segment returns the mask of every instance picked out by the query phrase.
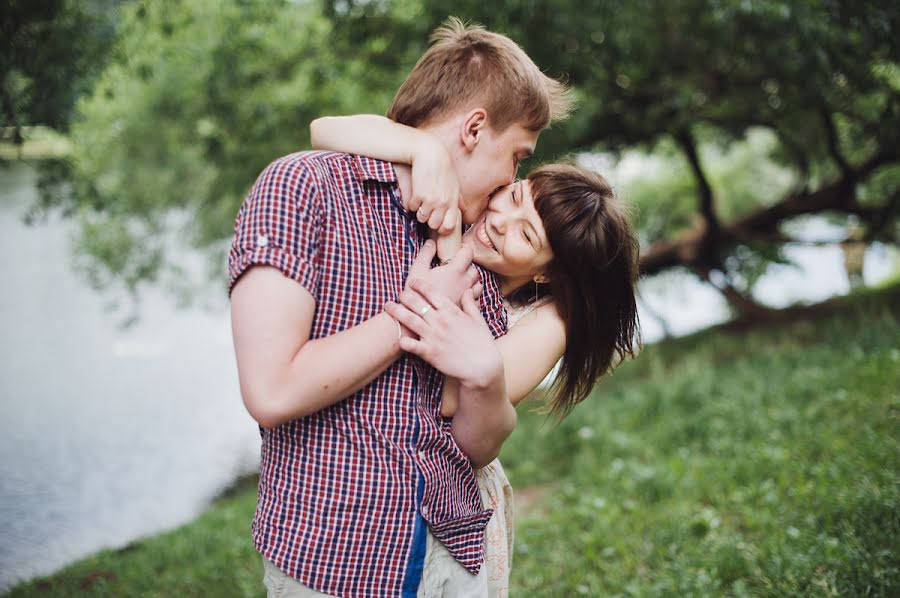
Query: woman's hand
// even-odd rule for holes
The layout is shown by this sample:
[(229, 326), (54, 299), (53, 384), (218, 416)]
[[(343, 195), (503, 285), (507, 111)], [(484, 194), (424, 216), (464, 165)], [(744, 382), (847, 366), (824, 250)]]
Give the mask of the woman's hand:
[(503, 364), (500, 353), (476, 303), (472, 290), (466, 290), (463, 294), (460, 308), (446, 298), (431, 285), (429, 281), (415, 280), (400, 295), (400, 304), (390, 302), (384, 307), (389, 314), (419, 337), (418, 339), (403, 337), (400, 342), (401, 348), (422, 358), (447, 376), (458, 378), (462, 384), (471, 388), (484, 388), (493, 382), (498, 374), (502, 376)]
[(383, 116), (363, 114), (359, 115), (318, 118), (310, 124), (311, 145), (316, 148), (369, 156), (383, 160), (412, 165), (412, 196), (403, 198), (405, 208), (416, 213), (417, 219), (443, 235), (451, 233), (458, 225), (461, 220), (458, 209), (460, 191), (456, 173), (447, 150), (439, 139), (429, 133), (391, 121)]
[(458, 228), (461, 220), (458, 206), (460, 194), (458, 179), (447, 149), (435, 138), (425, 135), (417, 145), (412, 156), (412, 196), (404, 206), (411, 211), (415, 211), (418, 222), (426, 223), (432, 229), (443, 235), (451, 234)]

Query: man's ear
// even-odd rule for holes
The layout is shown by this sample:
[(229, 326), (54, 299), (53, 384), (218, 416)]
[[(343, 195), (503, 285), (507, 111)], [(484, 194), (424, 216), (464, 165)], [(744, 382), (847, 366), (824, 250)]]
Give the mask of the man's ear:
[(483, 108), (474, 108), (466, 114), (464, 119), (460, 125), (460, 141), (468, 152), (473, 151), (479, 142), (483, 133), (487, 126), (487, 111)]

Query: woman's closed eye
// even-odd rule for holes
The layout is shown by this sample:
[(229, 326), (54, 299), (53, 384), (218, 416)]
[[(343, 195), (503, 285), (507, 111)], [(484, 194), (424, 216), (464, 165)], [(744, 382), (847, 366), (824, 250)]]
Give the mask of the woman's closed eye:
[(527, 227), (523, 226), (522, 229), (522, 233), (527, 243), (531, 246), (534, 251), (537, 251), (537, 248), (532, 240), (532, 239), (527, 230)]

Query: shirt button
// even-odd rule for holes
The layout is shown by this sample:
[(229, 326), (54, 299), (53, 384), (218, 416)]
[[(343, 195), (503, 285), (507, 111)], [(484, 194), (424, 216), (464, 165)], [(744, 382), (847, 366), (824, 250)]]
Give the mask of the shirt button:
[(260, 248), (264, 248), (268, 246), (268, 238), (264, 235), (259, 235), (256, 240), (256, 245)]
[(421, 513), (423, 516), (427, 516), (429, 511), (428, 506), (426, 505), (422, 505), (420, 509)]

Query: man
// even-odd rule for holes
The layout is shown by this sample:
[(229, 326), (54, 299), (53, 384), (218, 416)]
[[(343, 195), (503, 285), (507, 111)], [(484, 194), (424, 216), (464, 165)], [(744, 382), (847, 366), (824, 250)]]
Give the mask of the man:
[[(507, 402), (500, 356), (475, 365), (460, 382), (458, 415), (450, 423), (439, 416), (441, 376), (433, 367), (400, 352), (399, 335), (408, 333), (382, 309), (385, 302), (396, 298), (408, 279), (420, 278), (456, 304), (480, 278), (465, 249), (448, 265), (428, 269), (435, 248), (401, 204), (411, 198), (409, 168), (358, 156), (311, 151), (278, 159), (261, 174), (238, 215), (229, 260), (233, 331), (242, 393), (246, 407), (262, 428), (259, 504), (253, 526), (254, 543), (264, 558), (270, 596), (287, 588), (297, 596), (416, 596), (427, 586), (442, 586), (447, 595), (483, 595), (483, 530), (492, 512), (483, 510), (471, 466), (492, 459), (515, 423), (515, 412)], [(431, 133), (444, 141), (459, 176), (462, 220), (474, 222), (494, 189), (513, 180), (518, 162), (532, 152), (539, 132), (566, 109), (564, 86), (542, 74), (522, 50), (507, 38), (450, 19), (398, 92), (388, 116)], [(484, 278), (483, 313), (494, 337), (505, 333), (506, 322), (499, 291), (490, 278)]]

